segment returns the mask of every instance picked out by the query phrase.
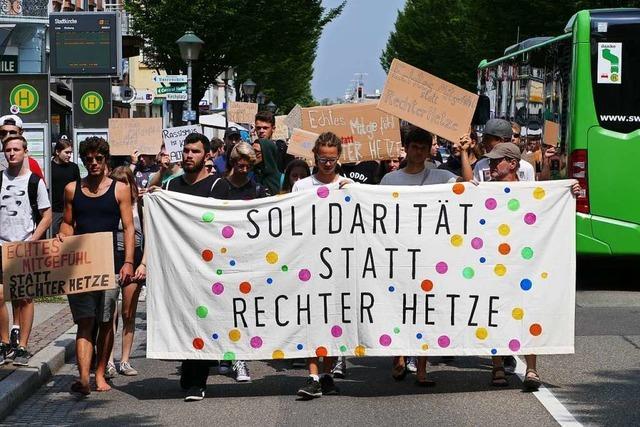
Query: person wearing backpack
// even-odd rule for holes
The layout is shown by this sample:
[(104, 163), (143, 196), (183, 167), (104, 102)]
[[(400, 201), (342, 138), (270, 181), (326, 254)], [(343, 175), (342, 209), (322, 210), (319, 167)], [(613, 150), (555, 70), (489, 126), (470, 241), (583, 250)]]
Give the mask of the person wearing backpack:
[[(2, 142), (3, 152), (9, 167), (0, 174), (0, 245), (11, 242), (39, 240), (44, 236), (52, 221), (52, 213), (51, 206), (44, 181), (23, 166), (24, 160), (27, 154), (27, 140), (21, 135), (13, 134), (5, 137)], [(13, 324), (9, 338), (8, 323), (8, 314), (2, 295), (0, 295), (0, 365), (6, 363), (8, 359), (13, 358), (13, 365), (26, 366), (31, 356), (27, 348), (34, 317), (34, 304), (32, 299), (24, 299), (12, 301), (13, 315)]]

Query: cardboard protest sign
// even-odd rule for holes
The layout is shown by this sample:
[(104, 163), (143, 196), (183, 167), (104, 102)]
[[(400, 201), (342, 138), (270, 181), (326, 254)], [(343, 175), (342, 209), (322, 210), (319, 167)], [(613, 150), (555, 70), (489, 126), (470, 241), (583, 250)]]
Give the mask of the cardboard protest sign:
[(323, 356), (466, 355), (556, 354), (574, 352), (575, 262), (575, 201), (570, 192), (572, 180), (543, 182), (463, 183), (422, 186), (319, 186), (311, 190), (257, 200), (224, 201), (163, 191), (145, 196), (145, 219), (150, 292), (147, 296), (148, 332), (147, 358), (167, 359), (256, 360)]
[(202, 129), (201, 125), (195, 124), (191, 125), (162, 129), (162, 138), (172, 163), (174, 163), (182, 161), (183, 144), (186, 136), (192, 133), (202, 133)]
[(300, 129), (294, 129), (288, 142), (287, 154), (310, 161), (314, 161), (314, 156), (312, 152), (315, 142), (318, 136), (318, 134)]
[(397, 59), (394, 59), (390, 68), (383, 92), (377, 105), (379, 109), (394, 115), (450, 141), (457, 141), (461, 135), (468, 132), (478, 100), (478, 96)]
[(111, 118), (109, 121), (109, 142), (111, 155), (130, 155), (134, 150), (138, 150), (142, 154), (156, 154), (160, 151), (162, 140), (162, 118)]
[(341, 162), (348, 163), (371, 160), (384, 160), (398, 157), (401, 145), (399, 121), (396, 117), (377, 109), (375, 104), (341, 104), (337, 105), (308, 108), (302, 108), (302, 129), (319, 134), (328, 131), (333, 132), (343, 140)]
[(115, 277), (112, 233), (105, 232), (66, 237), (63, 243), (55, 239), (25, 242), (3, 243), (2, 248), (2, 255), (4, 294), (4, 301), (45, 296), (71, 294), (112, 289), (117, 286)]
[(275, 117), (275, 130), (272, 136), (271, 140), (284, 140), (284, 141), (288, 140), (290, 136), (289, 132), (289, 128), (286, 124), (286, 117), (288, 117), (284, 115), (280, 115)]
[(254, 103), (243, 102), (239, 102), (231, 101), (228, 108), (228, 120), (238, 123), (254, 123), (256, 115), (258, 111), (258, 104)]
[(297, 103), (288, 114), (285, 120), (285, 124), (291, 129), (298, 128), (302, 128), (302, 107)]
[(559, 144), (560, 138), (560, 127), (558, 123), (546, 120), (545, 119), (544, 125), (543, 142), (548, 145), (555, 146)]

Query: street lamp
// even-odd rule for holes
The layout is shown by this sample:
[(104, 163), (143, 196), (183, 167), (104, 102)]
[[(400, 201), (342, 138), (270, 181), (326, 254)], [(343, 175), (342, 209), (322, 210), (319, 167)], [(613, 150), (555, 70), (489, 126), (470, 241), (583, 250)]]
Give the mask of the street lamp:
[(243, 83), (242, 84), (242, 89), (244, 94), (248, 95), (249, 99), (251, 102), (251, 98), (255, 91), (257, 84), (250, 79), (248, 79)]
[(184, 35), (176, 41), (179, 47), (182, 59), (187, 62), (187, 92), (188, 118), (187, 123), (191, 125), (192, 99), (192, 61), (197, 60), (201, 49), (204, 44), (203, 40), (196, 36), (193, 31), (186, 31)]
[(272, 101), (271, 101), (266, 105), (266, 109), (272, 113), (273, 113), (274, 115), (277, 110), (277, 105)]
[(265, 103), (266, 99), (266, 95), (261, 91), (256, 96), (256, 102), (260, 105), (266, 104)]
[(235, 71), (233, 67), (229, 67), (224, 74), (224, 81), (225, 85), (224, 90), (225, 100), (224, 104), (225, 116), (225, 132), (228, 127), (228, 112), (229, 104), (228, 89), (229, 85), (228, 84), (229, 80), (235, 80)]

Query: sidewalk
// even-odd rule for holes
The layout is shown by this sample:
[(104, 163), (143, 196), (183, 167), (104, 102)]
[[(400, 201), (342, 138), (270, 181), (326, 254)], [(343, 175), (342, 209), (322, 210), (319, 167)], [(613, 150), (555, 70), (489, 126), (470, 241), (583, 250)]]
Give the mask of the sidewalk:
[[(35, 307), (34, 322), (28, 349), (33, 355), (27, 367), (14, 367), (11, 363), (0, 366), (0, 419), (2, 419), (12, 411), (18, 404), (29, 396), (58, 370), (64, 365), (66, 356), (73, 352), (75, 340), (75, 328), (66, 299), (62, 302), (37, 302)], [(6, 303), (12, 327), (12, 312), (10, 303)]]

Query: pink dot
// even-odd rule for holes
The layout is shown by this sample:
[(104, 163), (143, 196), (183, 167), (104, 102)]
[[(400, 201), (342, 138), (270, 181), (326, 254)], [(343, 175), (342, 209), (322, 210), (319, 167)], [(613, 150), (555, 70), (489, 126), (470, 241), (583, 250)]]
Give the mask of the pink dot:
[(445, 274), (448, 270), (448, 266), (446, 262), (441, 261), (436, 264), (436, 271), (440, 274)]
[(472, 248), (477, 250), (482, 248), (483, 246), (483, 241), (481, 238), (477, 237), (472, 239), (471, 244)]
[(301, 271), (300, 269), (298, 276), (300, 280), (305, 282), (309, 280), (311, 277), (311, 272), (307, 269), (302, 269)]
[(536, 221), (537, 218), (535, 214), (530, 212), (524, 215), (524, 222), (528, 225), (533, 225)]
[(224, 287), (222, 283), (218, 282), (216, 282), (216, 283), (212, 285), (212, 291), (215, 295), (219, 295), (223, 293), (224, 291)]
[(323, 198), (324, 198), (328, 197), (329, 193), (329, 188), (325, 186), (322, 186), (318, 188), (317, 193), (318, 197)]
[(485, 207), (489, 210), (494, 210), (497, 206), (497, 201), (493, 198), (488, 198), (485, 202)]
[(234, 235), (234, 231), (233, 227), (229, 226), (225, 226), (222, 230), (222, 236), (227, 239), (232, 237)]
[(333, 337), (338, 338), (338, 337), (342, 336), (343, 331), (341, 327), (337, 325), (334, 325), (331, 329), (331, 333)]
[(438, 345), (443, 348), (447, 348), (450, 344), (450, 339), (449, 337), (445, 335), (441, 335), (438, 339)]
[(250, 339), (250, 343), (251, 347), (256, 349), (261, 347), (263, 345), (263, 341), (261, 337), (257, 336), (255, 336)]
[(379, 341), (380, 344), (385, 347), (389, 346), (391, 344), (392, 340), (390, 336), (386, 334), (384, 334), (380, 336)]
[(519, 341), (516, 339), (512, 339), (509, 343), (508, 345), (510, 350), (514, 352), (518, 351), (519, 350), (521, 345)]

